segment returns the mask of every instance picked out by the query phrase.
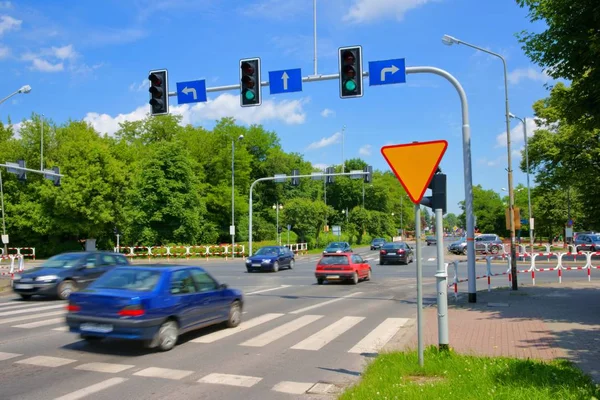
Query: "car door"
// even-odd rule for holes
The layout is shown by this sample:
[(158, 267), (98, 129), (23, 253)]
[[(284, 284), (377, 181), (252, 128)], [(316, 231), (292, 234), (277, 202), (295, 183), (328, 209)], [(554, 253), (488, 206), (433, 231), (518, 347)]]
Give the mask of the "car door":
[(175, 308), (174, 312), (180, 320), (182, 330), (186, 330), (191, 329), (200, 324), (206, 319), (198, 308), (196, 296), (198, 293), (190, 272), (184, 269), (175, 271), (171, 274), (169, 291), (172, 297), (176, 299)]
[(353, 254), (352, 257), (352, 263), (356, 265), (353, 266), (356, 268), (358, 275), (360, 278), (365, 277), (367, 273), (365, 269), (364, 260), (359, 255)]
[(207, 273), (199, 269), (190, 269), (198, 293), (196, 295), (196, 302), (199, 309), (199, 313), (203, 315), (203, 323), (225, 318), (228, 314), (229, 310), (228, 303), (228, 299), (223, 294), (217, 282)]
[(285, 247), (280, 247), (279, 250), (279, 255), (280, 265), (282, 266), (289, 267), (291, 259), (289, 256), (288, 252), (287, 252)]
[(104, 273), (104, 269), (100, 265), (97, 254), (93, 253), (86, 256), (78, 270), (77, 283), (80, 289), (87, 286), (99, 277)]

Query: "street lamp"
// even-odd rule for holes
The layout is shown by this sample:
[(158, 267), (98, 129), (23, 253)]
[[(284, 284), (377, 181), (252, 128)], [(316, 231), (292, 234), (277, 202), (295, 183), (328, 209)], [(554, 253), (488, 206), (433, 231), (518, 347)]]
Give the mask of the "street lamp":
[(448, 35), (442, 36), (442, 42), (446, 45), (450, 46), (456, 44), (461, 44), (486, 53), (501, 59), (503, 64), (504, 74), (505, 104), (505, 113), (507, 140), (508, 183), (509, 199), (509, 215), (510, 223), (511, 245), (511, 264), (512, 286), (512, 290), (518, 290), (517, 273), (516, 246), (516, 238), (514, 216), (514, 194), (512, 170), (511, 140), (510, 129), (510, 119), (508, 91), (507, 67), (505, 58), (499, 54), (477, 46), (468, 43)]
[(281, 243), (279, 229), (279, 210), (283, 208), (283, 205), (282, 205), (278, 203), (272, 206), (272, 208), (276, 210), (276, 239), (279, 245), (280, 247), (281, 245)]
[(523, 125), (524, 140), (526, 160), (526, 171), (527, 183), (528, 199), (529, 221), (529, 229), (530, 239), (531, 253), (533, 254), (534, 250), (533, 227), (532, 207), (531, 202), (530, 180), (529, 171), (528, 148), (528, 143), (526, 121), (526, 117), (523, 119), (509, 112), (509, 117), (517, 119), (521, 121)]
[(0, 100), (0, 104), (1, 104), (12, 97), (13, 96), (20, 93), (27, 94), (31, 92), (31, 86), (27, 85), (24, 85), (19, 89), (8, 96)]
[[(232, 244), (232, 258), (235, 258), (235, 209), (234, 202), (235, 202), (234, 198), (235, 194), (234, 189), (234, 170), (235, 140), (232, 140), (232, 159), (231, 170), (232, 176), (231, 174), (232, 184), (231, 190), (232, 200), (231, 221), (230, 232)], [(238, 138), (240, 141), (245, 137), (241, 134)]]

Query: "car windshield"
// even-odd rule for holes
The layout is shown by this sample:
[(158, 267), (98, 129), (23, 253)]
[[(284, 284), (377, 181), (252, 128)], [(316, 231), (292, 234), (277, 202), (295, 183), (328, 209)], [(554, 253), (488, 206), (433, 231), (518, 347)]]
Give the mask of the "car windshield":
[(255, 254), (256, 255), (271, 256), (275, 256), (279, 254), (279, 248), (275, 247), (262, 247), (264, 248), (260, 248)]
[(322, 258), (319, 264), (324, 265), (349, 265), (349, 261), (347, 256), (327, 256)]
[(328, 248), (341, 248), (343, 247), (343, 243), (339, 242), (333, 242), (328, 245)]
[(152, 271), (134, 268), (119, 268), (106, 273), (90, 285), (90, 288), (97, 289), (116, 289), (138, 291), (152, 291), (160, 279), (161, 271)]
[(50, 258), (41, 265), (42, 268), (59, 268), (66, 269), (71, 268), (84, 256), (80, 253), (65, 253), (67, 254), (62, 254), (54, 256)]
[(380, 243), (385, 241), (384, 239), (380, 238), (375, 238), (377, 239), (373, 239), (373, 243)]
[(596, 242), (600, 241), (600, 235), (590, 235), (591, 240)]

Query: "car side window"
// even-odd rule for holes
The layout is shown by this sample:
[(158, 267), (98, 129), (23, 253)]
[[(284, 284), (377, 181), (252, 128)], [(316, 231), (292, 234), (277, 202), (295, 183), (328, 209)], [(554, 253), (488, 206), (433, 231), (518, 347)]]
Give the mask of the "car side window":
[(126, 257), (121, 255), (116, 255), (118, 256), (115, 256), (117, 264), (120, 265), (128, 265), (129, 263)]
[(188, 294), (196, 292), (196, 288), (193, 280), (188, 270), (180, 270), (173, 273), (171, 277), (170, 292), (172, 294)]
[(199, 292), (204, 292), (214, 290), (218, 288), (217, 282), (209, 275), (205, 272), (195, 269), (191, 272)]
[(101, 257), (101, 265), (104, 266), (109, 266), (116, 265), (116, 260), (114, 256), (107, 254), (102, 254)]
[(86, 257), (83, 264), (84, 267), (89, 269), (97, 267), (97, 259), (95, 254), (93, 254)]
[(356, 263), (360, 264), (364, 263), (364, 261), (361, 256), (357, 255), (353, 255), (353, 262)]

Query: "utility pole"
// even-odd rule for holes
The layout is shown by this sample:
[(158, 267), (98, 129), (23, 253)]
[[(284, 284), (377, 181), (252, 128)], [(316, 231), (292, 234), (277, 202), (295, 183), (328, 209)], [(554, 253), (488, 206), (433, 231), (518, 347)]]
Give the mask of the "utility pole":
[(44, 167), (43, 157), (44, 141), (44, 115), (42, 112), (41, 117), (41, 142), (40, 155), (41, 159), (40, 170), (43, 171)]
[[(3, 231), (3, 235), (6, 235), (5, 216), (4, 209), (4, 205), (3, 188), (2, 173), (0, 169), (0, 193), (1, 203), (2, 219)], [(4, 243), (4, 250), (3, 255), (7, 256), (7, 243)]]

